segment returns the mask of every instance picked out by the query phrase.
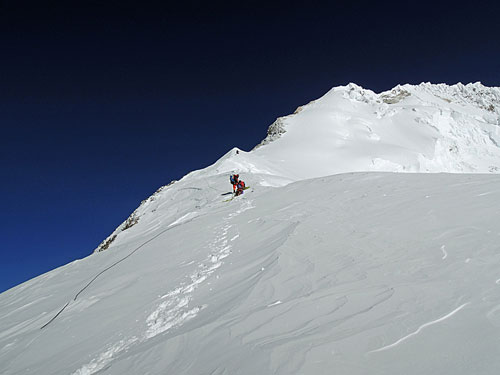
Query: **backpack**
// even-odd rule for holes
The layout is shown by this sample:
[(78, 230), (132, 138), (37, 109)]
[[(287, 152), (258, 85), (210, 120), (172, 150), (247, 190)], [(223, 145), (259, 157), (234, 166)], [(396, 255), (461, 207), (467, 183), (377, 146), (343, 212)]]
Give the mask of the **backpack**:
[(234, 185), (235, 183), (235, 181), (232, 174), (230, 177), (230, 183)]

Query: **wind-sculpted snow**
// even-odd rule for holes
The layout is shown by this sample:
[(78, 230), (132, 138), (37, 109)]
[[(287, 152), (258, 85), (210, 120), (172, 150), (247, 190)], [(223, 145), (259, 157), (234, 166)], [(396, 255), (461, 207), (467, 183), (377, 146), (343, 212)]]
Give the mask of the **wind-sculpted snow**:
[[(0, 373), (8, 375), (34, 373), (41, 375), (140, 374), (274, 374), (278, 375), (301, 374), (419, 374), (497, 374), (500, 368), (499, 340), (500, 334), (500, 188), (499, 89), (480, 85), (402, 85), (380, 95), (352, 84), (336, 89), (281, 119), (272, 139), (249, 153), (235, 148), (214, 163), (160, 189), (145, 201), (108, 237), (92, 256), (73, 262), (27, 282), (0, 295)], [(237, 171), (250, 188), (232, 200), (228, 175)], [(350, 173), (368, 170), (410, 172), (486, 172), (491, 174), (401, 174), (376, 172)]]
[[(120, 234), (109, 249), (72, 263), (3, 293), (0, 297), (0, 373), (8, 375), (35, 372), (39, 374), (324, 374), (497, 374), (500, 364), (498, 340), (500, 332), (500, 232), (499, 227), (500, 175), (480, 175), (353, 173), (297, 182), (277, 189), (259, 185), (271, 175), (244, 175), (250, 188), (244, 195), (226, 203), (223, 193), (231, 189), (225, 175), (201, 176), (196, 190), (190, 177), (160, 191), (155, 200), (140, 206), (138, 223)], [(73, 301), (74, 295), (95, 275), (147, 241), (141, 249), (100, 276)], [(40, 329), (67, 302), (67, 308), (49, 325)]]

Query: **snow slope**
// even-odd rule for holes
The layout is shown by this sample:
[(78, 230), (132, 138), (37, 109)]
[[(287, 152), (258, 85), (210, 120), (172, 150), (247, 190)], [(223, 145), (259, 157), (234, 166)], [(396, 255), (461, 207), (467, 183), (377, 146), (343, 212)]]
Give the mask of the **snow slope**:
[[(382, 172), (333, 173), (357, 170), (479, 172), (496, 171), (498, 152), (494, 147), (498, 114), (488, 106), (496, 102), (498, 91), (477, 85), (405, 85), (379, 95), (353, 85), (335, 89), (292, 116), (279, 120), (280, 127), (263, 145), (248, 153), (233, 149), (208, 168), (195, 171), (151, 196), (92, 254), (0, 294), (0, 373), (5, 374), (394, 374), (497, 374), (500, 368), (500, 176), (496, 174), (402, 174)], [(244, 195), (229, 201), (228, 173), (236, 169), (251, 188)], [(350, 120), (332, 119), (332, 112), (341, 117), (351, 112)], [(452, 141), (458, 152), (445, 151)], [(475, 89), (488, 94), (468, 96)], [(435, 115), (449, 110), (450, 117)], [(360, 131), (369, 125), (373, 132)]]

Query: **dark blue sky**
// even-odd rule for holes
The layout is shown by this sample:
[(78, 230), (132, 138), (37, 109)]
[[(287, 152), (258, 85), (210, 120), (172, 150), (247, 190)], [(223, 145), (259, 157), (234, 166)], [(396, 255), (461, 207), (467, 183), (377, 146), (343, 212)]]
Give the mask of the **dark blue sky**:
[(498, 6), (475, 0), (466, 6), (446, 2), (341, 2), (244, 2), (183, 2), (175, 6), (169, 2), (95, 1), (47, 2), (0, 1), (0, 107), (1, 147), (0, 151), (2, 212), (0, 221), (1, 255), (0, 292), (89, 253), (158, 187), (213, 162), (233, 146), (248, 150), (260, 141), (275, 118), (293, 112), (296, 107), (319, 97), (333, 86), (354, 82), (379, 93), (400, 83), (441, 82), (450, 83), (480, 81), (489, 86), (500, 86), (500, 29), (498, 25)]

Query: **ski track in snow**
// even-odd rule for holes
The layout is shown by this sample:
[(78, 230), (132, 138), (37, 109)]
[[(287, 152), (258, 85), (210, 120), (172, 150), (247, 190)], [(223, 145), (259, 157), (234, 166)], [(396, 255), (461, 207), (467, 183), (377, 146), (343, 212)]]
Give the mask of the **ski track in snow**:
[(401, 338), (395, 342), (386, 346), (380, 348), (367, 353), (374, 353), (384, 351), (392, 348), (407, 340), (407, 339), (418, 334), (425, 328), (445, 320), (452, 316), (470, 303), (465, 303), (463, 304), (444, 316), (435, 320), (426, 323), (422, 325), (415, 331)]
[[(199, 263), (195, 272), (188, 276), (189, 280), (160, 297), (163, 301), (158, 306), (146, 319), (147, 328), (142, 337), (134, 336), (128, 339), (121, 340), (110, 346), (103, 352), (87, 364), (75, 371), (72, 375), (91, 375), (103, 369), (112, 362), (116, 355), (127, 350), (133, 345), (138, 344), (174, 328), (179, 327), (188, 321), (196, 317), (207, 305), (202, 305), (190, 307), (193, 292), (217, 270), (223, 264), (222, 260), (232, 254), (232, 247), (230, 243), (238, 238), (239, 234), (234, 235), (230, 240), (226, 239), (229, 231), (233, 226), (229, 223), (232, 219), (247, 210), (253, 208), (252, 201), (246, 200), (238, 210), (231, 213), (223, 219), (223, 223), (216, 233), (214, 239), (209, 245), (210, 254), (206, 260)], [(181, 222), (194, 213), (189, 213), (180, 218), (170, 225)]]

